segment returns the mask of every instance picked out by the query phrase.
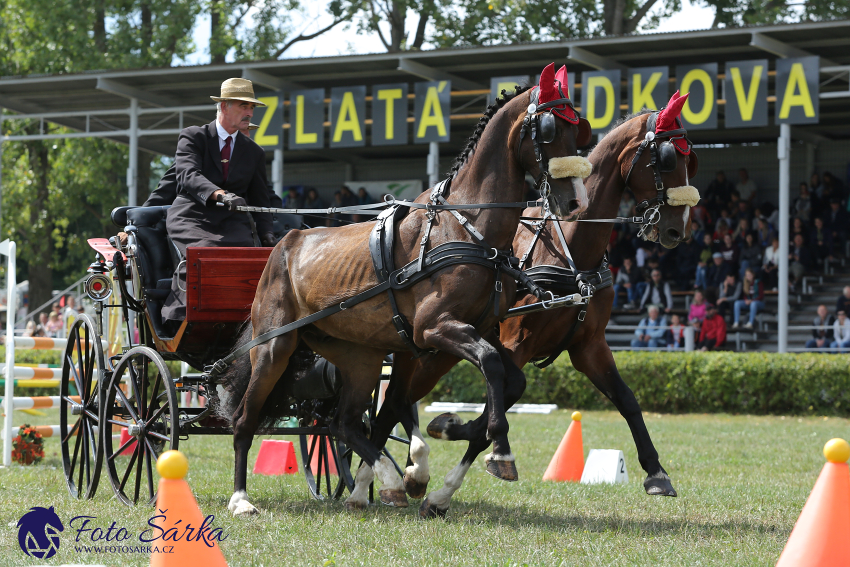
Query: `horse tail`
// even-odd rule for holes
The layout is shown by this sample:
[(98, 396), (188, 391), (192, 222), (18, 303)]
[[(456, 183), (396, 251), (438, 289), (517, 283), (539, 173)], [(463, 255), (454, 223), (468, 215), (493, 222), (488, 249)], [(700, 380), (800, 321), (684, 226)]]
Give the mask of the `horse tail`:
[[(261, 409), (258, 422), (260, 429), (274, 427), (278, 420), (292, 416), (292, 384), (307, 374), (315, 363), (317, 356), (303, 341), (299, 341), (282, 376), (277, 380)], [(221, 377), (221, 382), (227, 396), (214, 407), (216, 415), (232, 425), (251, 381), (252, 371), (250, 356), (246, 354), (234, 360)], [(252, 340), (253, 329), (249, 319), (239, 331), (237, 340), (233, 347), (234, 350)]]

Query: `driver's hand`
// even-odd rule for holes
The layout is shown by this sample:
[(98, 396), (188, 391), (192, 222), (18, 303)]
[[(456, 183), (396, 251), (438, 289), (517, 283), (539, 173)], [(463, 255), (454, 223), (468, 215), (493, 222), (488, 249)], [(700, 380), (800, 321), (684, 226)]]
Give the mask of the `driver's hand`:
[(223, 193), (225, 194), (220, 194), (217, 200), (222, 203), (231, 211), (237, 211), (236, 207), (243, 206), (247, 206), (247, 203), (244, 198), (232, 193)]

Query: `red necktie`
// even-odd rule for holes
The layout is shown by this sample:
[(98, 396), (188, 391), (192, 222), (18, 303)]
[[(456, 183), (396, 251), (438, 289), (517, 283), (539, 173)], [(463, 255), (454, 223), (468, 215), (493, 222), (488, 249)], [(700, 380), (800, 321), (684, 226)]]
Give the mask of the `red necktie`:
[(224, 181), (226, 181), (228, 176), (229, 169), (229, 165), (231, 154), (231, 147), (232, 137), (228, 136), (225, 140), (225, 144), (221, 151), (221, 160), (223, 168), (223, 173)]

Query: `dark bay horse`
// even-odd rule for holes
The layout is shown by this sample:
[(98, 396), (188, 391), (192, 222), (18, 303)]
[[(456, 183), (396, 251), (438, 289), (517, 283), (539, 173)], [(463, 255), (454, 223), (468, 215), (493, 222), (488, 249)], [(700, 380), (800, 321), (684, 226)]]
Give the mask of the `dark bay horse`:
[[(368, 486), (376, 474), (382, 483), (381, 500), (388, 505), (407, 506), (404, 490), (393, 465), (368, 438), (361, 421), (379, 377), (385, 353), (407, 351), (406, 333), (417, 349), (444, 352), (477, 365), (485, 377), (492, 401), (488, 434), (493, 440), (496, 460), (509, 458), (511, 453), (502, 399), (505, 383), (524, 379), (520, 370), (504, 354), (482, 338), (477, 329), (491, 329), (514, 300), (516, 284), (493, 264), (457, 263), (432, 273), (413, 285), (377, 295), (299, 329), (277, 336), (251, 349), (250, 356), (237, 359), (224, 376), (232, 401), (235, 459), (234, 493), (228, 507), (236, 515), (256, 513), (246, 496), (247, 455), (260, 423), (290, 394), (300, 353), (306, 350), (319, 354), (341, 369), (343, 382), (330, 431), (364, 460), (356, 475), (356, 487), (345, 506), (356, 510), (368, 504)], [(539, 89), (526, 90), (490, 105), (462, 157), (465, 162), (443, 195), (447, 204), (512, 203), (524, 198), (526, 173), (548, 185), (548, 207), (563, 218), (575, 218), (588, 206), (582, 180), (590, 166), (586, 159), (576, 156), (578, 147), (589, 142), (590, 126), (575, 114), (570, 101), (562, 96), (557, 77), (567, 78), (565, 68), (556, 75), (550, 64), (541, 75)], [(274, 249), (259, 283), (251, 313), (251, 333), (253, 338), (335, 305), (346, 306), (346, 300), (379, 284), (368, 242), (375, 223), (362, 223), (341, 227), (291, 231)], [(395, 218), (395, 246), (390, 255), (396, 266), (414, 265), (422, 242), (431, 250), (449, 242), (475, 243), (466, 224), (470, 225), (495, 257), (512, 245), (522, 208), (483, 208), (431, 211), (415, 208)], [(545, 127), (546, 140), (526, 135), (528, 124)], [(409, 334), (393, 322), (395, 307), (411, 327)], [(574, 117), (574, 121), (550, 119), (545, 115), (561, 111)], [(434, 190), (417, 198), (416, 203), (435, 203)]]
[[(648, 474), (643, 486), (648, 494), (676, 496), (671, 481), (661, 465), (633, 393), (620, 376), (605, 337), (605, 329), (610, 317), (614, 287), (602, 288), (588, 303), (583, 323), (574, 329), (581, 308), (559, 308), (511, 318), (500, 323), (498, 338), (488, 336), (520, 369), (531, 360), (549, 357), (567, 349), (574, 367), (586, 374), (598, 389), (610, 399), (627, 421), (635, 440), (641, 465)], [(590, 205), (580, 219), (610, 219), (616, 216), (627, 180), (637, 200), (651, 202), (657, 191), (654, 167), (647, 167), (653, 157), (647, 150), (632, 164), (642, 142), (647, 139), (647, 122), (653, 114), (648, 112), (626, 119), (603, 138), (590, 155), (593, 171), (585, 181)], [(440, 378), (458, 361), (456, 357), (441, 353), (429, 359), (414, 360), (403, 356), (397, 356), (387, 397), (375, 426), (373, 438), (378, 443), (398, 419), (406, 428), (412, 417), (406, 409), (429, 392)], [(665, 188), (666, 202), (659, 207), (660, 221), (648, 231), (647, 237), (671, 249), (684, 239), (689, 228), (689, 209), (698, 199), (698, 193), (688, 182), (697, 172), (697, 154), (686, 143), (666, 156), (675, 161), (659, 173)], [(489, 445), (486, 433), (487, 411), (481, 417), (466, 424), (455, 414), (444, 414), (434, 419), (428, 427), (430, 436), (450, 440), (468, 440), (469, 447), (461, 462), (446, 476), (444, 487), (430, 494), (422, 503), (420, 513), (423, 517), (444, 516), (451, 500), (472, 463)], [(578, 271), (597, 271), (601, 267), (613, 224), (586, 222), (560, 222), (561, 227)], [(546, 223), (526, 265), (568, 267), (569, 263), (552, 223)], [(405, 484), (411, 496), (423, 496), (428, 482), (427, 448), (415, 451), (412, 443), (405, 476)], [(513, 241), (514, 250), (520, 256), (532, 245), (535, 230), (527, 225), (520, 225)], [(516, 374), (516, 382), (505, 382), (504, 402), (507, 408), (517, 401), (525, 389), (524, 375)], [(678, 115), (682, 103), (675, 97), (654, 123), (668, 123)], [(516, 306), (528, 305), (539, 300), (526, 294), (518, 298)], [(523, 216), (540, 217), (539, 211), (527, 209)]]

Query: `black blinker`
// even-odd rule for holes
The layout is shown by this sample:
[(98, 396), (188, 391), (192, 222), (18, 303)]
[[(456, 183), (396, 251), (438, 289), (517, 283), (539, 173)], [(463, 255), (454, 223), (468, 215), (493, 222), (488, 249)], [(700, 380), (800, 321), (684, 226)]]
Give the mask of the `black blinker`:
[(550, 112), (545, 112), (539, 115), (538, 114), (539, 130), (538, 138), (541, 143), (549, 143), (553, 142), (556, 134), (556, 124), (554, 115)]
[(669, 141), (664, 141), (658, 145), (658, 164), (661, 172), (670, 172), (675, 171), (677, 164), (677, 154), (673, 144)]

